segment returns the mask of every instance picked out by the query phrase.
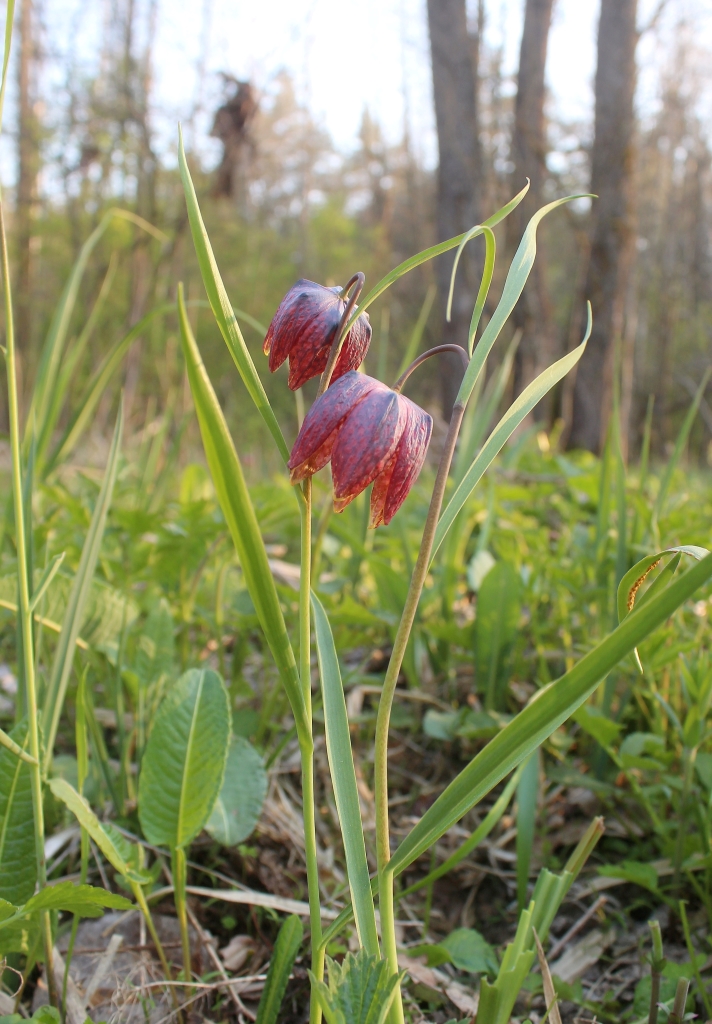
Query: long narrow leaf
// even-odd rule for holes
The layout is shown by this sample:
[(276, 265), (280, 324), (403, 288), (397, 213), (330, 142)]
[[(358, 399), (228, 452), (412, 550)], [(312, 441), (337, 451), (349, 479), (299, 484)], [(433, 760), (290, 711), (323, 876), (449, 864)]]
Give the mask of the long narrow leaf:
[(123, 422), (123, 398), (120, 403), (113, 439), (106, 469), (82, 552), (79, 566), (70, 593), (55, 654), (44, 705), (43, 720), (46, 741), (45, 770), (51, 765), (54, 742), (87, 600), (89, 595), (100, 550), (107, 516), (118, 468)]
[(312, 595), (316, 643), (322, 687), (326, 741), (330, 770), (345, 852), (348, 877), (357, 929), (361, 943), (368, 953), (380, 958), (375, 912), (370, 883), (346, 705), (337, 654), (331, 629), (325, 610), (316, 595)]
[(33, 412), (37, 421), (36, 429), (39, 440), (40, 455), (45, 451), (49, 441), (50, 425), (47, 419), (48, 412), (54, 405), (53, 394), (61, 375), (59, 371), (72, 316), (76, 303), (80, 285), (91, 254), (105, 232), (115, 218), (128, 220), (162, 242), (168, 240), (165, 235), (142, 218), (129, 211), (113, 208), (108, 211), (83, 245), (65, 286), (55, 311), (43, 349), (37, 374), (28, 423), (33, 423)]
[(536, 231), (540, 222), (547, 214), (563, 204), (583, 196), (573, 195), (558, 200), (543, 207), (534, 214), (528, 224), (508, 272), (501, 298), (493, 315), (482, 335), (463, 378), (458, 395), (458, 401), (467, 402), (489, 354), (499, 334), (522, 293), (536, 256)]
[(215, 319), (240, 375), (254, 403), (271, 433), (284, 460), (289, 458), (289, 450), (245, 342), (222, 280), (201, 214), (185, 154), (182, 133), (179, 128), (179, 165), (193, 240), (203, 281)]
[(266, 980), (258, 1008), (256, 1024), (276, 1024), (289, 977), (303, 938), (303, 926), (299, 917), (291, 914), (284, 922), (277, 937)]
[(610, 670), (639, 644), (712, 576), (712, 554), (709, 554), (654, 598), (631, 613), (612, 633), (560, 679), (541, 690), (527, 707), (489, 743), (452, 782), (424, 815), (396, 851), (388, 866), (389, 873), (396, 875), (427, 850), (490, 790), (573, 714), (580, 707)]
[(584, 339), (578, 347), (544, 371), (522, 392), (499, 422), (460, 483), (442, 514), (437, 527), (433, 547), (434, 556), (460, 510), (496, 456), (517, 427), (547, 392), (566, 375), (582, 356), (591, 332), (591, 309), (588, 305), (588, 324)]
[(711, 366), (704, 375), (687, 412), (679, 432), (673, 452), (667, 463), (664, 475), (660, 485), (653, 511), (653, 521), (656, 522), (662, 514), (673, 477), (680, 460), (707, 385), (712, 374)]
[(220, 504), (235, 544), (248, 590), (252, 599), (292, 708), (301, 742), (310, 742), (310, 731), (293, 650), (291, 646), (256, 515), (245, 481), (240, 461), (232, 441), (220, 406), (203, 363), (187, 317), (182, 289), (179, 285), (178, 307), (181, 336), (189, 381), (195, 405), (205, 452)]
[[(459, 246), (469, 233), (464, 232), (452, 238), (437, 244), (407, 259), (382, 278), (359, 305), (352, 316), (343, 334), (345, 335), (359, 315), (363, 312), (389, 287), (411, 270), (441, 254)], [(521, 202), (529, 189), (529, 183), (525, 188), (491, 217), (473, 229), (474, 234), (484, 233), (485, 228), (493, 228), (508, 216)]]

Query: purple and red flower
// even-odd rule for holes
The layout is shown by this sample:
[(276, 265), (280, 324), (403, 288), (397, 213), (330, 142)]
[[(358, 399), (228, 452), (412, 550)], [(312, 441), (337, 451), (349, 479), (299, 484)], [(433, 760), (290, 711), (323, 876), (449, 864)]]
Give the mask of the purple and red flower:
[[(269, 368), (272, 373), (289, 358), (288, 386), (292, 390), (297, 390), (310, 379), (321, 374), (325, 369), (333, 341), (346, 305), (339, 287), (331, 288), (303, 279), (293, 286), (282, 300), (271, 323), (264, 341), (263, 351), (269, 355)], [(332, 377), (332, 381), (357, 368), (363, 361), (369, 346), (372, 330), (367, 313), (362, 313), (354, 323), (342, 345)]]
[(305, 418), (288, 462), (293, 484), (315, 473), (331, 460), (334, 491), (334, 510), (339, 512), (370, 484), (374, 484), (371, 497), (371, 526), (387, 525), (401, 506), (422, 469), (432, 430), (432, 418), (411, 400), (369, 376), (351, 371), (345, 373), (316, 400)]

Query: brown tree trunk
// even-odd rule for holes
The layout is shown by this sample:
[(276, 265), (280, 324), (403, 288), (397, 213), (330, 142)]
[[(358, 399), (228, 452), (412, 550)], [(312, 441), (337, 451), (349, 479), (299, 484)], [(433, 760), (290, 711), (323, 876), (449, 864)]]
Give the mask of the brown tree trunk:
[(22, 0), (20, 16), (20, 47), (18, 73), (19, 136), (18, 149), (18, 172), (16, 202), (17, 289), (16, 302), (16, 329), (20, 354), (26, 358), (31, 349), (32, 321), (32, 231), (34, 212), (37, 195), (37, 180), (39, 168), (39, 135), (34, 103), (34, 67), (36, 58), (33, 28), (33, 0)]
[[(437, 182), (437, 225), (439, 239), (444, 240), (468, 229), (480, 220), (482, 192), (482, 161), (478, 130), (477, 78), (477, 46), (468, 31), (465, 0), (428, 0), (428, 19), (431, 49), (434, 97), (439, 150), (439, 162)], [(475, 242), (463, 253), (454, 294), (451, 321), (444, 325), (443, 341), (466, 345), (470, 319), (478, 285), (477, 269), (483, 265)], [(462, 375), (461, 362), (454, 355), (441, 358), (441, 396), (444, 417), (449, 418)], [(443, 313), (447, 298), (453, 258), (451, 254), (437, 259), (438, 286)], [(484, 5), (480, 2), (480, 25)]]
[(636, 28), (637, 0), (601, 0), (595, 92), (595, 127), (590, 190), (599, 197), (593, 201), (590, 257), (584, 297), (591, 301), (593, 312), (593, 331), (586, 351), (579, 364), (575, 383), (570, 446), (600, 451), (611, 407), (615, 349), (623, 339), (624, 315), (628, 283), (634, 252), (634, 208), (633, 204), (635, 53), (638, 35)]
[[(546, 160), (547, 144), (544, 112), (545, 92), (545, 72), (548, 40), (552, 16), (553, 0), (526, 0), (520, 54), (512, 147), (513, 169), (512, 186), (515, 193), (523, 187), (526, 178), (530, 179), (530, 188), (524, 200), (507, 220), (509, 249), (514, 253), (530, 217), (543, 205), (543, 190), (546, 177)], [(546, 282), (546, 264), (543, 249), (540, 243), (531, 276), (513, 314), (513, 326), (522, 330), (522, 338), (515, 358), (514, 379), (514, 394), (518, 395), (554, 358), (555, 344), (552, 310)]]

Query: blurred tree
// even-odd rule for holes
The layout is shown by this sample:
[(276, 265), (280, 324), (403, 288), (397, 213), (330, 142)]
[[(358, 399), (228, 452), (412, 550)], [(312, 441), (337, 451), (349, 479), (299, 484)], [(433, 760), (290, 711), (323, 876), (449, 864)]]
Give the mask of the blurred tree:
[[(544, 109), (545, 97), (545, 74), (548, 39), (551, 24), (553, 0), (525, 0), (524, 22), (521, 42), (511, 150), (513, 166), (512, 191), (516, 194), (523, 186), (526, 178), (530, 178), (530, 188), (524, 200), (507, 221), (509, 250), (513, 253), (520, 241), (528, 220), (544, 203), (544, 185), (547, 173), (546, 165), (547, 143)], [(548, 291), (545, 252), (540, 240), (532, 275), (513, 313), (513, 325), (522, 331), (522, 338), (515, 358), (514, 377), (514, 395), (518, 394), (554, 359), (555, 341), (551, 301)]]
[(223, 73), (222, 76), (227, 94), (223, 103), (216, 111), (210, 135), (219, 139), (223, 147), (221, 162), (216, 170), (212, 194), (217, 198), (236, 198), (244, 204), (246, 197), (246, 152), (254, 147), (250, 129), (258, 108), (256, 91), (249, 81), (239, 81), (230, 75)]
[(593, 312), (593, 331), (586, 350), (577, 368), (569, 445), (595, 451), (601, 449), (611, 407), (614, 359), (623, 339), (625, 306), (630, 272), (635, 250), (634, 219), (634, 98), (636, 75), (635, 54), (638, 37), (636, 25), (637, 0), (601, 0), (595, 86), (595, 123), (591, 170), (591, 190), (598, 198), (593, 201), (590, 257), (584, 295), (591, 301)]
[[(428, 0), (428, 18), (432, 63), (432, 72), (439, 154), (437, 178), (437, 234), (441, 241), (466, 230), (481, 220), (484, 175), (479, 133), (478, 84), (479, 47), (484, 17), (484, 1), (479, 1), (477, 34), (473, 37), (468, 30), (466, 0)], [(466, 345), (471, 314), (477, 292), (478, 270), (482, 265), (480, 250), (470, 246), (463, 254), (453, 300), (451, 322), (444, 325), (442, 341)], [(445, 418), (449, 417), (462, 374), (461, 362), (454, 356), (440, 359), (442, 408)], [(440, 257), (437, 262), (438, 284), (443, 312), (448, 294), (452, 255)]]

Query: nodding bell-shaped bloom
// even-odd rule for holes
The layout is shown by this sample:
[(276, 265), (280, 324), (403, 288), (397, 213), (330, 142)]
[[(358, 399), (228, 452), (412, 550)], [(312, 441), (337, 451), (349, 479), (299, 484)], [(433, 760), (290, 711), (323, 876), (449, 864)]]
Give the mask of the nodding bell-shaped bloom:
[(412, 401), (371, 377), (352, 371), (344, 374), (315, 401), (304, 420), (288, 462), (292, 482), (296, 483), (319, 470), (331, 459), (334, 491), (334, 510), (339, 512), (370, 484), (374, 483), (371, 499), (371, 526), (387, 525), (399, 509), (417, 478), (423, 465), (432, 430), (432, 418)]
[[(321, 374), (325, 369), (332, 343), (346, 305), (345, 301), (340, 297), (341, 289), (328, 287), (303, 279), (291, 288), (280, 304), (267, 332), (263, 348), (269, 356), (269, 368), (272, 373), (289, 357), (288, 387), (292, 390), (297, 390), (310, 379)], [(363, 312), (354, 323), (342, 345), (332, 377), (334, 381), (349, 371), (357, 369), (363, 361), (369, 346), (372, 331), (368, 315)]]

